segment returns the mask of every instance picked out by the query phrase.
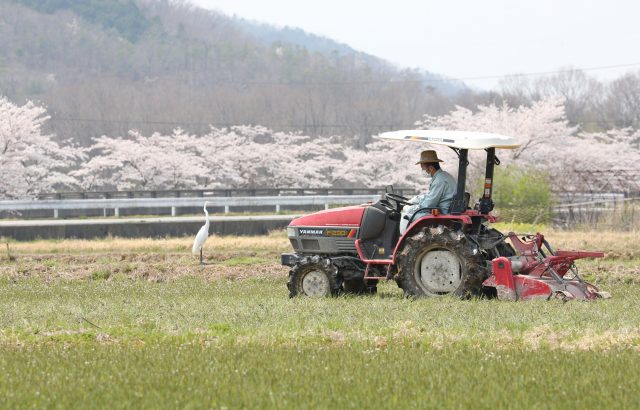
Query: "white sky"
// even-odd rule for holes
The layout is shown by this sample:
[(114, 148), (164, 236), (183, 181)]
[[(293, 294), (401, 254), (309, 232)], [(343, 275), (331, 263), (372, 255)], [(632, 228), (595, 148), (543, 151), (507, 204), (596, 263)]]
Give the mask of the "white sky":
[(636, 64), (632, 67), (587, 71), (600, 79), (611, 79), (631, 70), (640, 70), (640, 1), (636, 0), (424, 0), (367, 1), (325, 0), (306, 1), (298, 0), (190, 0), (196, 5), (249, 19), (281, 26), (292, 26), (345, 43), (356, 49), (390, 61), (401, 67), (418, 67), (453, 78), (460, 78), (472, 86), (489, 88), (497, 83), (498, 79), (474, 80), (469, 78), (519, 73), (546, 72), (568, 67), (583, 68)]

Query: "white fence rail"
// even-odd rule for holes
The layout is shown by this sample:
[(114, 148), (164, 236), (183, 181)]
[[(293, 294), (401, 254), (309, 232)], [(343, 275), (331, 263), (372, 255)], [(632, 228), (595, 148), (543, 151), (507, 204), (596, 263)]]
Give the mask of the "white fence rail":
[(276, 212), (280, 212), (281, 206), (307, 206), (311, 205), (324, 206), (326, 210), (332, 205), (351, 205), (380, 200), (380, 195), (338, 195), (294, 196), (213, 197), (201, 198), (142, 198), (120, 199), (94, 199), (62, 200), (0, 201), (0, 211), (14, 212), (40, 210), (51, 210), (53, 218), (58, 218), (60, 210), (88, 210), (103, 209), (105, 217), (108, 209), (113, 209), (116, 217), (120, 215), (120, 209), (135, 208), (171, 208), (171, 216), (176, 216), (176, 209), (184, 207), (203, 207), (205, 200), (213, 207), (224, 207), (224, 212), (229, 213), (230, 207), (255, 207), (274, 206)]

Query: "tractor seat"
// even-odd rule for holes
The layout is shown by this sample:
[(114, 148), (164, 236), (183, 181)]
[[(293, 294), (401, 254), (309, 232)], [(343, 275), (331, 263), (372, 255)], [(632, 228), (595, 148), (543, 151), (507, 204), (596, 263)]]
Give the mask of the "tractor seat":
[[(455, 198), (452, 202), (448, 210), (448, 214), (462, 214), (465, 210), (469, 209), (470, 196), (470, 192), (465, 192), (463, 198), (463, 206), (456, 206)], [(424, 213), (428, 213), (437, 208), (421, 208), (417, 210), (411, 215), (407, 214), (404, 218), (409, 220), (407, 226), (411, 224), (419, 213), (423, 212)]]
[(452, 201), (448, 210), (449, 215), (450, 214), (461, 214), (465, 212), (467, 210), (471, 208), (469, 208), (470, 198), (470, 194), (469, 192), (465, 192), (462, 199), (462, 203), (456, 201), (455, 196), (453, 201)]

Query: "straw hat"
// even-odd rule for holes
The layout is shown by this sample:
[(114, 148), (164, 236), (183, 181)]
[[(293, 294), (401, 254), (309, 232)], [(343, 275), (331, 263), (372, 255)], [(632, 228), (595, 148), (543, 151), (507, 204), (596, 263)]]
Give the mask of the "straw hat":
[(432, 150), (426, 150), (421, 152), (420, 159), (416, 164), (429, 163), (443, 162), (442, 160), (438, 159), (436, 151)]

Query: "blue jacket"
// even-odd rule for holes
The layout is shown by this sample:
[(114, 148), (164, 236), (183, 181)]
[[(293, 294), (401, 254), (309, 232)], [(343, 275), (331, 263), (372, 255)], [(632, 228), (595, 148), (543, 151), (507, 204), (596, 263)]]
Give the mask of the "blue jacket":
[[(408, 219), (412, 217), (417, 210), (423, 208), (438, 208), (441, 214), (448, 214), (450, 206), (455, 196), (457, 184), (454, 178), (448, 173), (442, 170), (438, 170), (433, 176), (427, 193), (416, 196), (409, 201), (412, 205), (405, 206), (402, 211), (402, 217), (400, 223), (400, 233), (403, 234), (408, 226)], [(421, 211), (412, 219), (414, 221), (427, 214), (429, 211)], [(406, 214), (408, 218), (404, 218)]]
[(433, 176), (427, 193), (420, 202), (420, 208), (439, 208), (441, 214), (448, 214), (450, 206), (455, 196), (457, 185), (455, 180), (452, 175), (440, 169)]

